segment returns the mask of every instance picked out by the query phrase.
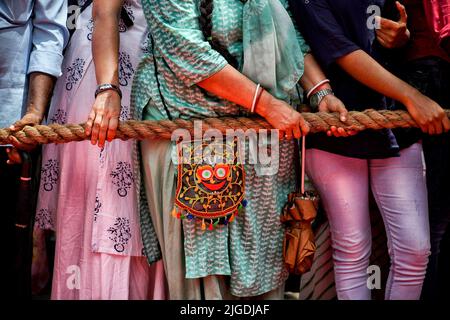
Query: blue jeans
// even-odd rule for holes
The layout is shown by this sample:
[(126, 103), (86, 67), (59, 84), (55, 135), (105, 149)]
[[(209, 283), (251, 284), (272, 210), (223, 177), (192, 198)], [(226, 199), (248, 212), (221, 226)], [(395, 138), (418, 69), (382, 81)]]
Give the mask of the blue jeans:
[(346, 157), (315, 149), (309, 149), (306, 153), (306, 171), (319, 192), (330, 223), (337, 294), (339, 299), (366, 300), (371, 298), (371, 292), (367, 285), (369, 261), (372, 241), (369, 211), (369, 187), (371, 188), (382, 216), (386, 230), (391, 265), (385, 293), (385, 299), (419, 299), (426, 271), (430, 249), (427, 194), (421, 144), (417, 143), (401, 151), (401, 156), (384, 159), (366, 160)]
[[(430, 228), (431, 236), (431, 254), (424, 286), (422, 298), (429, 300), (434, 300), (441, 297), (448, 290), (449, 283), (443, 284), (446, 270), (439, 266), (441, 259), (450, 255), (450, 251), (441, 252), (442, 242), (444, 235), (449, 233), (450, 217), (450, 133), (437, 136), (424, 135), (423, 144), (427, 173), (427, 183), (429, 203)], [(450, 108), (450, 63), (434, 57), (414, 60), (401, 67), (400, 74), (401, 78), (438, 103), (445, 108)]]

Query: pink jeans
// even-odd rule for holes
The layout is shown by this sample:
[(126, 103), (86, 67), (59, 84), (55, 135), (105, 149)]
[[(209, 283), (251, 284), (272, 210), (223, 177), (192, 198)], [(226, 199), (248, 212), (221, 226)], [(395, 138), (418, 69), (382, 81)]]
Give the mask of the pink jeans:
[(369, 261), (371, 250), (371, 232), (368, 202), (370, 186), (384, 221), (388, 240), (388, 248), (391, 261), (390, 273), (386, 286), (386, 299), (419, 299), (426, 270), (430, 249), (427, 194), (421, 144), (417, 143), (406, 149), (401, 151), (401, 156), (384, 159), (366, 160), (346, 157), (315, 149), (306, 150), (306, 172), (320, 193), (330, 223), (337, 293), (339, 299), (350, 299), (365, 300), (371, 298), (371, 292), (367, 285)]

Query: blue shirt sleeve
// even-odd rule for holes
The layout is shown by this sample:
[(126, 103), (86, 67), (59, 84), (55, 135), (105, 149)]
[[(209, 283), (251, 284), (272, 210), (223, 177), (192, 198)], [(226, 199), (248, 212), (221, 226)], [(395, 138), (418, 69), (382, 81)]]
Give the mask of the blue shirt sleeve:
[(67, 0), (36, 0), (34, 5), (32, 25), (33, 25), (32, 42), (32, 49), (29, 61), (28, 74), (34, 72), (42, 72), (53, 76), (58, 77), (62, 74), (61, 70), (61, 66), (63, 59), (63, 50), (68, 40), (69, 34), (66, 27), (67, 13)]
[(338, 22), (332, 9), (327, 0), (289, 0), (290, 8), (293, 16), (299, 27), (302, 34), (311, 48), (314, 55), (322, 65), (323, 67), (327, 68), (338, 59), (361, 48), (349, 39), (340, 23)]

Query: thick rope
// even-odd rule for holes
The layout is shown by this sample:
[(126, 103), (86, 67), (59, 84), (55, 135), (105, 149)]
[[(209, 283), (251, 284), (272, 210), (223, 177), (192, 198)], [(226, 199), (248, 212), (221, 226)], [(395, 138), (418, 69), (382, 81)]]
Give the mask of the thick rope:
[[(368, 109), (362, 112), (349, 112), (346, 123), (341, 122), (337, 113), (301, 113), (311, 129), (310, 133), (327, 132), (331, 126), (341, 127), (348, 130), (362, 131), (368, 129), (376, 130), (398, 128), (419, 127), (406, 111), (393, 111)], [(84, 128), (85, 124), (69, 124), (65, 125), (55, 124), (48, 125), (26, 126), (21, 130), (13, 133), (8, 129), (0, 129), (0, 145), (9, 144), (8, 136), (14, 136), (22, 143), (30, 145), (56, 143), (65, 143), (90, 139), (85, 134)], [(133, 120), (121, 122), (117, 130), (116, 139), (126, 140), (131, 139), (141, 140), (154, 139), (171, 139), (173, 132), (178, 129), (185, 129), (193, 136), (195, 119), (190, 120), (176, 119), (175, 120), (147, 121), (137, 121)], [(236, 118), (225, 117), (223, 118), (212, 118), (202, 119), (202, 132), (214, 128), (225, 134), (228, 129), (240, 129), (244, 130), (251, 129), (258, 131), (262, 129), (272, 129), (271, 125), (263, 119), (258, 117), (250, 118), (240, 117)], [(446, 114), (450, 119), (450, 110), (445, 110)]]

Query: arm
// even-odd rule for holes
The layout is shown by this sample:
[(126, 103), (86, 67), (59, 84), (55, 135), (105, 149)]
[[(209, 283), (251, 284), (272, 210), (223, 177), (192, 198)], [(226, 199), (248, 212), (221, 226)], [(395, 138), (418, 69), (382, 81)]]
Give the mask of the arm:
[[(94, 29), (92, 41), (92, 51), (97, 81), (97, 84), (113, 84), (119, 87), (118, 65), (120, 40), (118, 27), (121, 8), (123, 0), (95, 0), (93, 3), (93, 11)], [(86, 125), (86, 135), (91, 135), (91, 143), (94, 145), (98, 143), (98, 147), (103, 148), (105, 140), (110, 141), (114, 139), (118, 125), (121, 106), (121, 100), (119, 94), (112, 90), (108, 90), (99, 94), (96, 98)]]
[[(220, 71), (208, 78), (198, 83), (198, 85), (209, 92), (229, 101), (233, 102), (245, 108), (250, 110), (251, 108), (257, 85), (230, 65), (227, 65)], [(288, 139), (293, 137), (299, 138), (309, 132), (309, 128), (301, 115), (286, 103), (274, 97), (264, 90), (261, 94), (256, 107), (254, 111), (266, 119), (273, 127), (282, 131)]]
[[(312, 88), (326, 78), (326, 77), (319, 65), (312, 54), (307, 54), (305, 57), (305, 70), (300, 82), (301, 85), (305, 92), (309, 92), (311, 88)], [(318, 107), (318, 111), (323, 112), (336, 112), (340, 113), (340, 120), (345, 123), (348, 112), (341, 100), (331, 94), (327, 94), (321, 101)], [(334, 135), (338, 137), (342, 136), (354, 135), (358, 132), (350, 131), (346, 131), (342, 128), (337, 128), (333, 125), (330, 131), (327, 132), (328, 136)], [(325, 83), (310, 93), (312, 94), (323, 89), (331, 89), (331, 85), (329, 83)]]
[[(168, 66), (177, 78), (184, 82), (186, 86), (197, 85), (215, 95), (235, 103), (245, 108), (250, 109), (256, 89), (256, 84), (233, 67), (216, 51), (212, 49), (209, 43), (205, 40), (199, 25), (197, 1), (193, 0), (146, 0), (143, 5), (149, 16), (148, 21), (152, 30), (156, 30), (153, 35), (156, 53), (163, 57)], [(264, 91), (261, 95), (255, 112), (267, 119), (275, 128), (285, 131), (287, 137), (295, 136), (300, 137), (302, 133), (306, 134), (309, 129), (300, 114), (294, 110), (286, 103), (273, 97), (269, 93)]]
[(450, 126), (449, 121), (445, 116), (442, 108), (433, 101), (421, 94), (416, 90), (387, 71), (353, 41), (347, 37), (333, 11), (326, 0), (319, 0), (311, 1), (307, 4), (302, 1), (290, 0), (294, 15), (300, 28), (322, 66), (326, 68), (336, 63), (344, 70), (360, 82), (375, 91), (399, 101), (405, 105), (413, 118), (424, 132), (431, 134), (449, 130)]
[[(229, 65), (212, 76), (198, 83), (200, 87), (222, 98), (235, 103), (247, 109), (251, 108), (256, 88), (256, 84), (245, 76)], [(263, 91), (256, 107), (254, 111), (263, 117), (276, 128), (284, 132), (287, 138), (299, 138), (309, 132), (309, 127), (299, 113), (294, 110), (285, 102), (277, 99), (271, 95), (267, 91)], [(303, 88), (308, 90), (325, 78), (325, 76), (312, 55), (308, 54), (305, 58), (305, 72), (300, 81)], [(347, 111), (341, 101), (332, 95), (327, 95), (321, 102), (318, 110), (326, 112), (337, 112), (341, 113), (341, 120), (345, 121)], [(333, 128), (327, 135), (344, 136), (354, 134), (352, 131), (347, 133), (341, 128)], [(325, 84), (315, 90), (330, 88), (329, 84)], [(235, 94), (239, 91), (239, 95)]]
[(439, 134), (450, 129), (450, 122), (443, 110), (437, 103), (423, 95), (418, 91), (386, 70), (363, 50), (357, 50), (336, 60), (338, 65), (357, 80), (375, 91), (400, 102), (404, 104), (413, 118), (418, 124), (423, 132), (431, 134)]
[[(35, 2), (33, 10), (33, 16), (32, 50), (30, 54), (28, 71), (29, 77), (28, 97), (25, 114), (22, 119), (13, 124), (10, 129), (14, 131), (20, 130), (26, 125), (33, 125), (41, 123), (49, 106), (56, 77), (61, 76), (62, 52), (68, 38), (68, 32), (65, 25), (67, 16), (67, 1), (63, 0), (54, 1), (50, 0), (39, 0)], [(11, 144), (20, 149), (30, 151), (34, 148), (21, 143), (13, 137), (10, 137)], [(10, 163), (20, 162), (20, 158), (16, 150), (13, 149), (9, 151), (10, 159)]]

